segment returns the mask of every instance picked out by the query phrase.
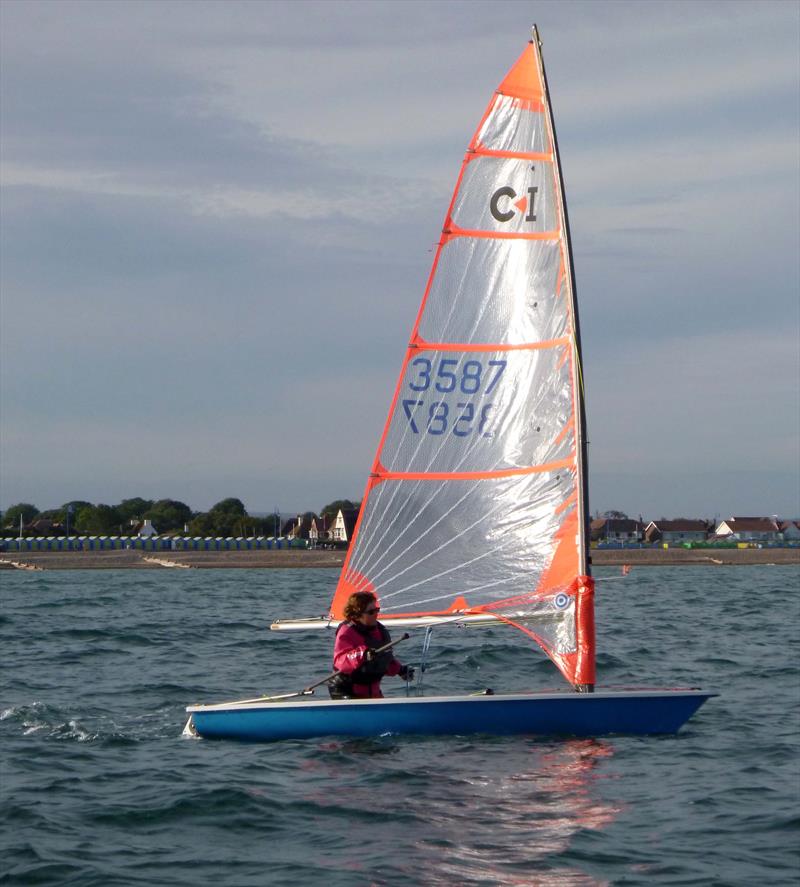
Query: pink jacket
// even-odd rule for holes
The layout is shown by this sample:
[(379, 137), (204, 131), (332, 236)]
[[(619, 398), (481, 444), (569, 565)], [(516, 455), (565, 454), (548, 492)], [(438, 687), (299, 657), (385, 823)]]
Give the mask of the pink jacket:
[[(338, 631), (335, 642), (333, 661), (333, 668), (348, 675), (356, 670), (362, 663), (365, 655), (370, 648), (364, 642), (364, 637), (353, 625), (347, 624)], [(383, 698), (379, 680), (368, 684), (353, 684), (353, 695), (357, 698)], [(400, 672), (402, 665), (397, 659), (393, 658), (387, 670), (387, 675), (394, 676)], [(383, 637), (377, 626), (371, 633), (370, 640), (379, 645)]]

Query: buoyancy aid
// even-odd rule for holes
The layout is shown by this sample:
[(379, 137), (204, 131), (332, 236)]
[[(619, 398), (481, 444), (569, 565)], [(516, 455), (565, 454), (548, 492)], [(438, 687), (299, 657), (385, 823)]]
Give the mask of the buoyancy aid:
[[(353, 685), (372, 685), (381, 680), (387, 673), (394, 658), (392, 650), (385, 650), (372, 656), (369, 660), (364, 660), (353, 672), (346, 674), (340, 672), (328, 682), (330, 695), (335, 698), (348, 697), (353, 695)], [(387, 629), (378, 621), (374, 627), (365, 627), (361, 623), (344, 621), (337, 627), (336, 636), (344, 627), (354, 628), (362, 638), (363, 644), (371, 650), (376, 650), (391, 642), (391, 636)]]

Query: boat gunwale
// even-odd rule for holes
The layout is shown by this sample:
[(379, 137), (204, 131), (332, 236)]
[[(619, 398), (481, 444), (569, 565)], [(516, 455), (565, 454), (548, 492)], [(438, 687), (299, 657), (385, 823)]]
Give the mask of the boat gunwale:
[(694, 688), (610, 689), (596, 690), (592, 693), (578, 693), (573, 690), (533, 691), (517, 693), (476, 693), (463, 695), (390, 697), (340, 700), (303, 698), (298, 693), (298, 698), (202, 704), (186, 706), (185, 711), (190, 714), (212, 712), (241, 712), (278, 709), (284, 706), (310, 708), (333, 707), (354, 707), (415, 704), (504, 702), (557, 701), (571, 701), (582, 700), (599, 702), (610, 699), (691, 697), (702, 697), (706, 699), (716, 697), (720, 693)]

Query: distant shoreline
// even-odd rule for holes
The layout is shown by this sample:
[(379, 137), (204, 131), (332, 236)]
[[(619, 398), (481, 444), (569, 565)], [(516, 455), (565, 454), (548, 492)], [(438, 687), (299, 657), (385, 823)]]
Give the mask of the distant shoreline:
[[(0, 569), (30, 570), (121, 569), (277, 569), (300, 568), (340, 568), (344, 560), (345, 551), (318, 550), (271, 550), (200, 552), (192, 551), (153, 552), (136, 550), (57, 552), (7, 552), (0, 554)], [(723, 566), (768, 564), (800, 566), (800, 548), (694, 549), (671, 548), (667, 549), (594, 549), (591, 553), (593, 566), (669, 566), (692, 565)]]

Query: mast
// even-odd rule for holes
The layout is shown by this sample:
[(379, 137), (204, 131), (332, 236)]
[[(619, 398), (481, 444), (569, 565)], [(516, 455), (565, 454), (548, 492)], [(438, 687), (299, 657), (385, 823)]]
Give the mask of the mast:
[(555, 161), (555, 174), (558, 185), (557, 190), (567, 249), (568, 259), (569, 290), (573, 324), (573, 349), (577, 377), (575, 381), (577, 432), (577, 460), (580, 479), (580, 494), (578, 498), (579, 521), (583, 531), (580, 540), (580, 564), (582, 575), (591, 576), (591, 566), (587, 551), (587, 542), (590, 538), (590, 514), (588, 496), (588, 441), (586, 435), (585, 397), (580, 329), (570, 228), (556, 130), (553, 116), (548, 83), (542, 53), (542, 44), (536, 23), (532, 27), (532, 42), (536, 47), (536, 53), (546, 98), (545, 107), (553, 142)]

